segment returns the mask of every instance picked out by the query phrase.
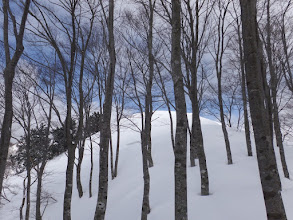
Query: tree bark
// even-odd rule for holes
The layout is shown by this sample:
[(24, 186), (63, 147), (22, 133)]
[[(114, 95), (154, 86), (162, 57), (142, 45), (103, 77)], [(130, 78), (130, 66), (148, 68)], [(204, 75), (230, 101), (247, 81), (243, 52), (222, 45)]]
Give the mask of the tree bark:
[(42, 179), (46, 162), (42, 162), (40, 169), (39, 171), (38, 169), (37, 176), (37, 186), (36, 203), (36, 220), (42, 220), (41, 207), (41, 201), (42, 185)]
[(115, 158), (114, 173), (114, 178), (117, 177), (118, 169), (119, 152), (120, 148), (120, 122), (118, 112), (118, 107), (116, 107), (117, 115), (117, 139), (116, 154)]
[(149, 198), (150, 184), (150, 178), (148, 166), (148, 156), (147, 141), (146, 136), (147, 138), (146, 132), (146, 128), (141, 131), (141, 142), (142, 154), (143, 170), (144, 188), (143, 196), (142, 209), (141, 220), (147, 220), (147, 216), (150, 212)]
[(79, 197), (80, 199), (83, 195), (83, 190), (81, 180), (81, 167), (84, 155), (85, 140), (81, 140), (80, 142), (79, 140), (79, 145), (80, 145), (78, 149), (79, 154), (77, 167), (76, 168), (76, 180), (77, 186)]
[(92, 139), (90, 135), (90, 160), (91, 164), (90, 171), (89, 186), (89, 198), (93, 197), (92, 196), (92, 183), (93, 167), (93, 148)]
[(209, 195), (209, 182), (208, 171), (206, 163), (206, 158), (205, 154), (204, 147), (202, 132), (200, 121), (199, 110), (198, 103), (194, 103), (193, 109), (192, 120), (192, 139), (197, 141), (196, 144), (196, 152), (199, 160), (199, 164), (201, 179), (201, 195), (206, 196), (204, 195)]
[(251, 115), (254, 132), (259, 170), (268, 220), (283, 220), (287, 219), (282, 199), (280, 183), (276, 161), (273, 148), (270, 142), (270, 135), (266, 127), (267, 119), (263, 114), (265, 106), (264, 108), (263, 88), (261, 84), (262, 80), (261, 71), (261, 64), (259, 52), (259, 41), (256, 16), (256, 0), (240, 0), (241, 8), (242, 28), (244, 44), (244, 52), (247, 84)]
[(174, 167), (175, 185), (175, 220), (187, 220), (187, 188), (186, 165), (187, 141), (187, 124), (186, 105), (184, 89), (183, 78), (181, 67), (181, 49), (180, 45), (181, 39), (181, 0), (172, 0), (172, 33), (171, 56), (171, 73), (174, 86), (175, 103), (176, 111), (176, 124), (175, 145), (174, 149), (175, 161)]
[[(31, 198), (30, 200), (31, 184), (31, 166), (32, 168), (31, 161), (31, 157), (30, 152), (31, 148), (30, 143), (31, 137), (30, 133), (31, 134), (30, 130), (31, 128), (30, 123), (31, 125), (31, 116), (30, 112), (28, 112), (28, 122), (26, 138), (26, 166), (27, 178), (26, 197), (26, 207), (25, 220), (29, 220), (30, 212), (30, 206)], [(30, 111), (30, 106), (28, 106), (28, 111)], [(27, 104), (29, 105), (28, 102)]]

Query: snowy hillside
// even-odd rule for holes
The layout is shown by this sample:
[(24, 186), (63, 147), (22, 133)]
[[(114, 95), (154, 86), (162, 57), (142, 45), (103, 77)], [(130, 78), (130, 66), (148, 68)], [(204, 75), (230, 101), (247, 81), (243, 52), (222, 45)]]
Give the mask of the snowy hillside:
[[(229, 130), (234, 165), (227, 165), (225, 146), (220, 124), (210, 120), (201, 118), (209, 174), (211, 195), (206, 197), (200, 196), (200, 178), (198, 166), (191, 168), (188, 161), (188, 212), (189, 220), (266, 220), (265, 209), (257, 166), (256, 156), (248, 157), (246, 150), (244, 133), (233, 130)], [(128, 120), (124, 120), (121, 135), (121, 147), (118, 171), (118, 177), (113, 180), (109, 177), (109, 195), (106, 216), (106, 220), (139, 220), (141, 215), (141, 207), (143, 191), (142, 161), (140, 141), (140, 135), (131, 124)], [(174, 220), (174, 174), (173, 169), (174, 157), (171, 144), (168, 112), (159, 111), (153, 115), (152, 132), (154, 168), (150, 168), (151, 182), (150, 198), (151, 212), (149, 216), (149, 220)], [(98, 145), (95, 143), (94, 168), (93, 197), (89, 199), (88, 185), (90, 169), (90, 154), (87, 146), (82, 167), (82, 182), (84, 190), (84, 195), (80, 200), (74, 184), (72, 204), (72, 220), (87, 220), (93, 219), (97, 199), (98, 183)], [(65, 173), (67, 162), (66, 154), (63, 154), (48, 163), (46, 172), (48, 173), (44, 180), (44, 190), (53, 196), (56, 201), (45, 209), (44, 220), (62, 220), (63, 196), (65, 185)], [(8, 183), (19, 186), (14, 188), (16, 195), (8, 194), (10, 201), (0, 208), (0, 220), (12, 220), (19, 219), (19, 208), (21, 204), (23, 178), (17, 177), (11, 177)], [(288, 219), (293, 220), (293, 181), (283, 178), (282, 169), (279, 169), (283, 185), (283, 197)], [(285, 146), (287, 161), (291, 175), (293, 175), (293, 146)], [(35, 186), (33, 188), (32, 200), (34, 201)], [(98, 135), (94, 135), (94, 141), (98, 142)], [(140, 118), (132, 119), (139, 124)], [(116, 136), (114, 132), (113, 137), (114, 146)], [(279, 163), (279, 156), (276, 149), (277, 158)], [(34, 213), (34, 203), (31, 211)]]

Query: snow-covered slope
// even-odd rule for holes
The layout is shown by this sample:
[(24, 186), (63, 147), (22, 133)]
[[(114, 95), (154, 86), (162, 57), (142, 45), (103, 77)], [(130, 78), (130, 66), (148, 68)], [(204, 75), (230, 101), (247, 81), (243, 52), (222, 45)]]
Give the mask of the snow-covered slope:
[[(191, 168), (188, 161), (188, 212), (189, 220), (199, 219), (204, 220), (266, 220), (266, 215), (259, 177), (256, 158), (247, 156), (244, 133), (228, 129), (231, 142), (234, 165), (227, 165), (225, 147), (220, 124), (210, 120), (201, 118), (207, 162), (209, 173), (211, 196), (200, 196), (200, 178), (198, 166)], [(124, 127), (121, 134), (121, 147), (118, 174), (117, 178), (113, 180), (109, 177), (109, 189), (108, 204), (106, 216), (107, 220), (140, 220), (143, 186), (141, 146), (139, 134), (128, 120), (124, 119)], [(154, 167), (150, 169), (151, 180), (150, 203), (151, 207), (150, 220), (174, 220), (174, 178), (173, 169), (174, 157), (171, 144), (168, 112), (159, 111), (154, 114), (152, 132)], [(85, 195), (80, 199), (77, 194), (76, 185), (73, 186), (72, 213), (72, 220), (88, 220), (93, 219), (97, 197), (98, 185), (98, 135), (93, 136), (95, 142), (93, 193), (93, 197), (89, 198), (88, 185), (90, 165), (90, 156), (88, 142), (82, 167), (82, 182)], [(66, 155), (62, 155), (48, 163), (47, 168), (48, 175), (44, 179), (44, 190), (52, 195), (57, 201), (46, 208), (43, 220), (62, 220), (63, 194), (65, 186), (65, 173), (67, 162)], [(19, 219), (19, 208), (21, 204), (22, 192), (22, 179), (18, 177), (11, 177), (8, 182), (19, 187), (13, 189), (18, 193), (14, 196), (7, 194), (11, 202), (0, 208), (0, 220), (7, 220)], [(276, 148), (277, 159), (279, 164), (280, 176), (282, 177), (283, 189), (282, 193), (286, 209), (288, 219), (293, 220), (293, 211), (291, 207), (293, 203), (293, 182), (284, 178), (280, 166), (278, 152)], [(285, 145), (287, 160), (291, 175), (293, 175), (293, 146)], [(141, 119), (137, 117), (132, 120), (138, 124)], [(115, 147), (116, 136), (113, 132), (113, 142)], [(34, 216), (34, 207), (32, 207), (31, 213), (32, 220)], [(32, 201), (35, 192), (33, 187)]]

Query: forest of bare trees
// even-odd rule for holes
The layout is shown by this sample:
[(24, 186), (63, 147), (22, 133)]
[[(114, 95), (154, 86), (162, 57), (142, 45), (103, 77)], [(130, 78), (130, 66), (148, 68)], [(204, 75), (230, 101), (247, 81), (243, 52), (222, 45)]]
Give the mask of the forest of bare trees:
[[(201, 125), (202, 116), (210, 118), (220, 123), (227, 167), (235, 166), (230, 130), (243, 131), (246, 157), (256, 157), (267, 220), (283, 220), (287, 218), (282, 196), (282, 177), (290, 179), (290, 173), (284, 141), (292, 139), (293, 91), (293, 25), (292, 21), (293, 1), (289, 0), (94, 0), (2, 0), (0, 14), (0, 74), (0, 120), (1, 124), (0, 155), (0, 210), (5, 208), (5, 202), (10, 201), (5, 192), (11, 191), (7, 183), (10, 176), (17, 175), (23, 177), (22, 194), (19, 210), (19, 218), (42, 220), (47, 207), (55, 199), (47, 193), (44, 181), (47, 177), (47, 163), (59, 155), (66, 154), (67, 164), (64, 180), (63, 220), (77, 219), (72, 216), (73, 191), (77, 190), (79, 199), (95, 197), (95, 210), (91, 210), (95, 220), (106, 219), (110, 181), (115, 181), (124, 167), (120, 169), (121, 130), (124, 125), (120, 122), (125, 120), (140, 134), (141, 172), (143, 192), (141, 204), (141, 220), (147, 220), (155, 206), (150, 199), (152, 189), (152, 169), (157, 166), (153, 151), (157, 146), (153, 142), (152, 125), (155, 111), (164, 110), (169, 114), (170, 136), (174, 159), (173, 171), (174, 177), (174, 214), (176, 220), (188, 220), (188, 208), (188, 176), (187, 167), (194, 167), (199, 170), (199, 191), (201, 196), (211, 196), (210, 185), (209, 159), (206, 154), (206, 144)], [(99, 155), (94, 154), (92, 135), (98, 134)], [(82, 169), (84, 156), (90, 154), (91, 170)], [(130, 116), (137, 112), (141, 122), (135, 123)], [(277, 158), (280, 158), (281, 169), (278, 170)], [(83, 179), (83, 173), (89, 174), (89, 179)], [(98, 178), (98, 186), (93, 184), (94, 178)], [(99, 173), (92, 172), (97, 165)]]

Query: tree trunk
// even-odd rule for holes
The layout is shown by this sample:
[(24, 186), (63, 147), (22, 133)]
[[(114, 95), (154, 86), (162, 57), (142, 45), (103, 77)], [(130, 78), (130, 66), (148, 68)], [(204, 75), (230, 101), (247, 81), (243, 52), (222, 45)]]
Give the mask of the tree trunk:
[(227, 130), (225, 121), (223, 105), (222, 94), (221, 78), (221, 74), (217, 74), (218, 80), (218, 99), (220, 111), (220, 116), (222, 129), (224, 137), (226, 149), (228, 164), (233, 164), (231, 150), (230, 143)]
[(182, 71), (181, 68), (181, 49), (180, 45), (181, 39), (181, 0), (172, 0), (172, 28), (171, 61), (171, 70), (172, 78), (174, 86), (174, 90), (176, 113), (176, 124), (175, 145), (174, 149), (175, 159), (174, 169), (175, 183), (175, 220), (187, 220), (187, 188), (186, 165), (187, 141), (187, 124), (186, 105)]
[(276, 97), (277, 96), (273, 95), (273, 105), (274, 123), (274, 127), (276, 138), (278, 148), (279, 146), (279, 151), (282, 165), (284, 176), (289, 179), (290, 177), (286, 161), (285, 153), (283, 143), (282, 134), (281, 132), (279, 118), (278, 109)]
[(26, 140), (26, 165), (27, 179), (26, 198), (26, 209), (25, 220), (29, 220), (30, 212), (30, 205), (31, 199), (30, 201), (31, 182), (31, 172), (32, 166), (31, 159), (31, 112), (32, 110), (30, 104), (29, 99), (27, 94), (25, 94), (25, 100), (27, 107), (27, 115)]
[(71, 220), (71, 206), (73, 183), (73, 175), (75, 156), (76, 145), (73, 141), (72, 126), (72, 113), (71, 115), (72, 107), (72, 92), (74, 73), (76, 53), (76, 42), (77, 42), (75, 21), (76, 17), (75, 16), (76, 4), (72, 4), (70, 9), (71, 17), (72, 33), (72, 37), (70, 49), (70, 67), (69, 71), (66, 65), (67, 65), (62, 56), (59, 48), (55, 48), (57, 51), (63, 69), (64, 79), (66, 91), (66, 102), (67, 102), (65, 130), (66, 145), (68, 150), (68, 157), (66, 173), (66, 182), (64, 195), (63, 214), (63, 220)]
[[(5, 91), (4, 100), (4, 116), (1, 129), (0, 146), (0, 199), (1, 196), (6, 165), (11, 135), (11, 129), (13, 113), (12, 98), (12, 87), (13, 81), (15, 74), (15, 69), (24, 49), (23, 44), (24, 31), (30, 4), (31, 2), (30, 0), (26, 0), (24, 4), (23, 12), (21, 22), (19, 26), (18, 36), (15, 36), (16, 40), (16, 47), (12, 58), (10, 57), (9, 30), (9, 0), (3, 0), (3, 13), (4, 17), (3, 28), (4, 46), (5, 52), (6, 65), (3, 72), (4, 78)], [(13, 19), (12, 21), (15, 26), (18, 26)]]
[(22, 202), (19, 210), (20, 214), (20, 220), (23, 220), (23, 213), (22, 213), (25, 203), (25, 198), (26, 186), (25, 188), (26, 184), (25, 185), (26, 181), (25, 183), (26, 179), (26, 177), (23, 181), (23, 191)]
[[(71, 106), (69, 111), (68, 109), (67, 111), (66, 124), (66, 144), (68, 148), (68, 159), (66, 173), (66, 180), (64, 198), (63, 217), (64, 220), (71, 220), (71, 204), (73, 180), (73, 174), (75, 155), (75, 146), (72, 144), (71, 131), (70, 127), (71, 123), (71, 115), (70, 110), (71, 112)], [(70, 101), (71, 103), (71, 98)]]
[(103, 108), (102, 120), (102, 124), (100, 134), (100, 159), (99, 163), (100, 167), (99, 180), (99, 186), (98, 199), (94, 219), (97, 220), (104, 220), (106, 211), (108, 191), (108, 154), (109, 148), (110, 132), (112, 105), (112, 100), (114, 84), (115, 69), (116, 59), (115, 47), (114, 32), (114, 0), (109, 0), (109, 13), (108, 22), (109, 42), (108, 49), (110, 61), (109, 72), (107, 77), (107, 81), (105, 91), (105, 98)]
[(117, 139), (116, 154), (115, 160), (114, 171), (114, 178), (117, 177), (118, 169), (119, 152), (120, 146), (120, 122), (118, 118), (118, 113), (117, 116)]
[(196, 152), (198, 156), (201, 179), (201, 195), (206, 196), (204, 195), (209, 195), (209, 183), (208, 172), (206, 162), (206, 158), (205, 154), (204, 147), (202, 132), (201, 128), (199, 112), (198, 103), (194, 103), (196, 104), (193, 107), (194, 109), (192, 117), (192, 139), (197, 141), (195, 142), (196, 146)]
[(42, 185), (42, 179), (43, 175), (46, 162), (44, 161), (43, 161), (40, 168), (37, 173), (37, 187), (36, 204), (36, 220), (42, 220), (41, 207), (41, 201)]
[(89, 198), (93, 197), (92, 196), (92, 182), (93, 166), (93, 148), (92, 139), (90, 135), (89, 139), (90, 137), (90, 160), (91, 164), (90, 171), (89, 186)]
[(30, 169), (28, 170), (27, 171), (27, 180), (26, 195), (26, 207), (25, 220), (29, 220), (30, 212), (30, 197), (31, 181), (31, 169)]
[(259, 41), (257, 29), (256, 10), (256, 0), (240, 0), (241, 6), (242, 29), (243, 33), (246, 74), (246, 78), (247, 84), (251, 115), (254, 132), (259, 170), (265, 203), (268, 220), (283, 220), (287, 219), (281, 195), (281, 190), (278, 172), (274, 151), (270, 142), (270, 136), (268, 131), (266, 128), (267, 119), (264, 115), (264, 99), (262, 95), (263, 91), (261, 76), (261, 63), (258, 49), (259, 45)]
[(112, 134), (110, 134), (110, 144), (109, 142), (110, 146), (110, 166), (112, 179), (114, 179), (114, 169), (113, 154), (113, 145), (112, 138)]
[(247, 97), (245, 73), (245, 65), (243, 55), (243, 50), (241, 34), (240, 29), (240, 23), (237, 17), (237, 30), (238, 38), (239, 50), (240, 58), (241, 78), (241, 87), (242, 99), (244, 115), (244, 119), (245, 135), (247, 148), (248, 156), (253, 156), (251, 142), (250, 133), (250, 129), (248, 116)]
[(85, 140), (81, 140), (80, 142), (79, 140), (79, 145), (80, 145), (78, 149), (79, 155), (78, 159), (78, 163), (76, 167), (76, 180), (77, 186), (79, 197), (80, 199), (83, 195), (83, 190), (81, 180), (81, 167), (84, 155)]
[(150, 177), (148, 167), (148, 156), (147, 145), (147, 141), (146, 137), (147, 137), (145, 128), (141, 132), (141, 142), (142, 154), (143, 170), (144, 188), (143, 196), (142, 209), (141, 220), (147, 220), (147, 216), (150, 212), (149, 198), (150, 184)]
[(279, 151), (281, 159), (282, 166), (284, 174), (285, 177), (289, 179), (289, 174), (286, 162), (284, 149), (282, 137), (282, 134), (280, 126), (278, 110), (277, 97), (277, 77), (274, 65), (273, 64), (272, 54), (271, 41), (271, 32), (270, 11), (270, 0), (268, 0), (267, 5), (267, 43), (266, 47), (268, 58), (270, 75), (271, 77), (271, 91), (272, 97), (273, 103), (272, 101), (273, 109), (272, 107), (273, 115), (273, 121), (277, 145), (279, 147)]

